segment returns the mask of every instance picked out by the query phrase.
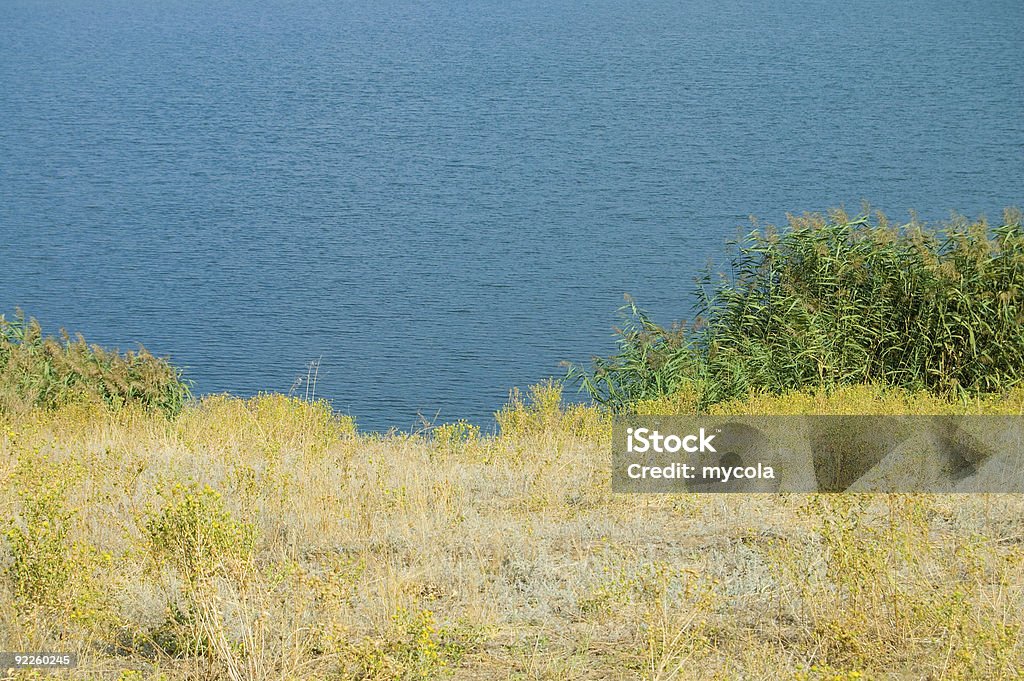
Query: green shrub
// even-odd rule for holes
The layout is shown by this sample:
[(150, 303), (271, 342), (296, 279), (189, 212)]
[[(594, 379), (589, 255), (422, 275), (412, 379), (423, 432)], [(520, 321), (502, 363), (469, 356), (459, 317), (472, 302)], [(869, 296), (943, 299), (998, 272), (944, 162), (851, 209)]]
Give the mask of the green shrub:
[(109, 622), (106, 595), (96, 577), (109, 565), (110, 557), (76, 535), (74, 527), (80, 512), (68, 504), (67, 497), (75, 476), (65, 464), (52, 461), (37, 453), (33, 455), (17, 455), (11, 479), (17, 489), (16, 512), (0, 523), (9, 558), (4, 571), (19, 609), (29, 621), (58, 630), (72, 628), (79, 634), (94, 626), (102, 627)]
[(70, 403), (98, 400), (116, 408), (132, 404), (162, 411), (169, 415), (177, 414), (191, 395), (190, 387), (180, 371), (163, 359), (155, 357), (143, 348), (136, 352), (119, 353), (88, 344), (80, 334), (74, 340), (64, 331), (60, 340), (44, 336), (39, 324), (33, 319), (27, 320), (19, 310), (13, 320), (0, 315), (0, 412), (27, 407), (53, 408)]
[(208, 486), (177, 483), (159, 493), (165, 503), (159, 511), (149, 509), (144, 527), (153, 564), (158, 570), (170, 568), (180, 582), (180, 594), (173, 585), (176, 580), (168, 580), (169, 595), (166, 620), (145, 637), (164, 653), (170, 655), (200, 656), (219, 661), (228, 668), (235, 668), (239, 656), (247, 653), (227, 634), (220, 591), (222, 586), (238, 593), (251, 576), (255, 553), (256, 529), (254, 525), (235, 519), (226, 507), (220, 494)]
[(562, 404), (563, 385), (561, 381), (549, 379), (540, 383), (530, 386), (525, 396), (517, 387), (511, 391), (509, 400), (505, 406), (494, 414), (501, 436), (512, 440), (527, 439), (556, 434), (588, 438), (606, 436), (611, 422), (602, 411), (581, 403)]
[(392, 618), (392, 628), (383, 638), (367, 640), (355, 651), (354, 666), (345, 676), (363, 681), (379, 679), (402, 680), (445, 678), (454, 674), (464, 658), (480, 644), (484, 637), (479, 629), (461, 621), (447, 625), (439, 625), (430, 609), (409, 610), (399, 607)]
[(852, 220), (841, 214), (791, 218), (789, 230), (754, 232), (740, 245), (729, 272), (713, 284), (708, 276), (702, 282), (698, 322), (692, 330), (662, 328), (630, 303), (617, 355), (595, 359), (591, 372), (573, 366), (569, 374), (597, 400), (618, 407), (696, 387), (702, 407), (755, 392), (775, 393), (869, 383), (956, 397), (1003, 391), (1021, 383), (1024, 369), (1024, 234), (1019, 211), (1007, 210), (1002, 225), (992, 230), (985, 222), (956, 221), (932, 231), (915, 222), (895, 228), (880, 215)]
[(21, 505), (20, 521), (8, 521), (4, 534), (10, 548), (12, 559), (7, 571), (17, 597), (31, 604), (49, 606), (57, 604), (64, 595), (72, 574), (70, 543), (68, 539), (68, 526), (74, 514), (64, 506), (64, 488), (59, 485), (41, 485), (37, 488), (24, 490), (19, 494)]
[(435, 427), (432, 433), (435, 446), (444, 451), (457, 451), (479, 439), (480, 435), (480, 428), (463, 420), (459, 420), (453, 423), (444, 423)]
[(161, 494), (165, 499), (165, 504), (159, 512), (151, 512), (145, 522), (145, 528), (150, 544), (150, 548), (158, 564), (170, 565), (180, 574), (188, 589), (209, 578), (233, 567), (231, 561), (250, 561), (254, 553), (256, 532), (254, 526), (247, 522), (236, 520), (225, 506), (221, 494), (209, 487), (178, 483)]

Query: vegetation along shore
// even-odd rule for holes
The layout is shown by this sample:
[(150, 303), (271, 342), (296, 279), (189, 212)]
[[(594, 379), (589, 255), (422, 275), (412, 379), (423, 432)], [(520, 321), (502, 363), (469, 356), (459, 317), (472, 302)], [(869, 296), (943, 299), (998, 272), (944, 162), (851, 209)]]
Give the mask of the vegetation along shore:
[[(630, 304), (616, 354), (570, 370), (568, 380), (594, 397), (590, 404), (566, 404), (557, 379), (512, 393), (492, 435), (467, 422), (443, 423), (416, 433), (364, 433), (327, 403), (275, 395), (194, 397), (181, 371), (147, 352), (121, 353), (94, 347), (79, 337), (48, 338), (35, 322), (17, 315), (0, 323), (0, 650), (77, 653), (78, 667), (62, 674), (74, 679), (1016, 679), (1024, 668), (1024, 500), (1014, 495), (614, 495), (610, 487), (610, 423), (613, 412), (740, 414), (1024, 414), (1024, 236), (1019, 212), (1008, 211), (999, 225), (957, 220), (937, 230), (913, 223), (896, 227), (881, 217), (804, 216), (780, 230), (762, 230), (739, 245), (728, 273), (704, 281), (699, 320), (665, 328)], [(15, 671), (11, 678), (40, 678), (38, 671)]]

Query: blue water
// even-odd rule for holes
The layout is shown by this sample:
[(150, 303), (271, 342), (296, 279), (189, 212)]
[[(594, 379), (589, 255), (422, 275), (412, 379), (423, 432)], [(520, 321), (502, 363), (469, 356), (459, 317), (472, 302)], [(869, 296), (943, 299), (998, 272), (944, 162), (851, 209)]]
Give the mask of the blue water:
[(287, 391), (310, 360), (323, 357), (317, 391), (368, 429), (415, 427), (420, 418), (486, 422), (510, 390), (563, 371), (558, 362), (610, 351), (616, 311), (627, 291), (663, 322), (689, 315), (693, 279), (754, 216), (774, 223), (793, 213), (844, 205), (856, 212), (864, 198), (899, 219), (915, 208), (923, 218), (944, 219), (953, 211), (996, 218), (1004, 206), (1024, 204), (1024, 8), (1019, 0), (678, 1), (308, 0), (1, 0), (0, 5), (0, 312), (21, 306), (52, 330), (64, 326), (98, 342), (132, 349), (138, 342), (185, 365), (199, 392)]

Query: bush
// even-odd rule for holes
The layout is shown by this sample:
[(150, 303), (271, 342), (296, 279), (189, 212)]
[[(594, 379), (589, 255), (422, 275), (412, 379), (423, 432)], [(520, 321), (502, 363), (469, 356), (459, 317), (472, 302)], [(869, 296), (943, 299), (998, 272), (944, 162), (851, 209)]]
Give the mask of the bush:
[(20, 495), (22, 508), (19, 521), (8, 521), (4, 532), (13, 560), (7, 568), (7, 574), (13, 585), (15, 595), (26, 602), (37, 605), (52, 606), (60, 602), (72, 577), (70, 542), (67, 537), (68, 529), (73, 513), (66, 509), (63, 501), (64, 491), (60, 486), (52, 485), (22, 491)]
[(1003, 225), (991, 230), (985, 222), (955, 221), (933, 232), (916, 223), (893, 227), (881, 215), (850, 220), (843, 214), (791, 218), (789, 231), (753, 232), (740, 246), (729, 273), (712, 286), (709, 276), (702, 282), (699, 320), (692, 330), (659, 327), (631, 302), (616, 356), (595, 359), (591, 372), (573, 366), (569, 373), (597, 400), (616, 407), (669, 395), (690, 387), (699, 391), (701, 407), (758, 392), (774, 393), (869, 383), (956, 397), (1003, 391), (1021, 383), (1024, 367), (1024, 237), (1019, 211), (1006, 211)]
[(254, 553), (256, 531), (253, 525), (235, 519), (225, 506), (221, 495), (208, 486), (179, 484), (172, 485), (166, 493), (166, 504), (161, 510), (148, 515), (145, 526), (153, 555), (157, 563), (171, 566), (177, 571), (187, 587), (191, 588), (230, 567), (230, 561), (250, 561)]
[(605, 435), (610, 424), (599, 411), (582, 404), (563, 405), (562, 398), (563, 386), (561, 382), (550, 379), (530, 387), (525, 397), (517, 387), (511, 391), (508, 403), (494, 414), (501, 436), (514, 439), (529, 438), (559, 432), (572, 436), (587, 437), (600, 437)]
[(136, 404), (172, 415), (177, 414), (191, 395), (189, 383), (183, 379), (181, 372), (163, 359), (155, 357), (142, 348), (137, 352), (119, 353), (88, 344), (80, 334), (73, 341), (65, 331), (60, 340), (44, 336), (39, 324), (33, 319), (26, 320), (19, 310), (11, 321), (0, 314), (0, 412), (29, 407), (53, 408), (76, 402), (100, 401), (116, 408)]
[(223, 591), (239, 593), (246, 582), (251, 581), (255, 554), (256, 526), (235, 519), (226, 506), (221, 495), (208, 486), (176, 483), (168, 489), (160, 491), (165, 503), (159, 511), (150, 510), (145, 521), (145, 531), (154, 565), (158, 571), (169, 569), (178, 579), (169, 579), (168, 584), (181, 583), (181, 594), (171, 585), (166, 621), (147, 637), (166, 654), (202, 656), (222, 663), (231, 679), (241, 678), (237, 667), (250, 657), (250, 652), (230, 635), (225, 621)]
[(392, 618), (392, 629), (381, 638), (368, 640), (356, 651), (354, 668), (346, 675), (359, 680), (386, 679), (392, 680), (437, 679), (453, 675), (466, 655), (476, 648), (483, 638), (480, 631), (464, 622), (459, 622), (448, 625), (439, 625), (433, 612), (429, 609), (409, 610), (399, 607)]
[(109, 564), (109, 555), (101, 554), (95, 547), (75, 536), (82, 529), (73, 527), (78, 523), (79, 510), (69, 505), (67, 499), (69, 488), (75, 475), (67, 466), (35, 453), (14, 455), (10, 481), (17, 490), (17, 501), (13, 506), (11, 517), (0, 521), (0, 527), (9, 557), (4, 563), (4, 574), (11, 589), (18, 611), (25, 617), (24, 626), (34, 620), (36, 626), (58, 630), (73, 630), (80, 636), (93, 627), (103, 628), (110, 621), (106, 594), (98, 579), (101, 570)]

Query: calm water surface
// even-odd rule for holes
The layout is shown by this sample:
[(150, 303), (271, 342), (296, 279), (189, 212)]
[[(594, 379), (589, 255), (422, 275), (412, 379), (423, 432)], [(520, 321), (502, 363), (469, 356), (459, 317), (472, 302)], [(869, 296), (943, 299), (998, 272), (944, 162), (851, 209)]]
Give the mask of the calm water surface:
[(199, 392), (288, 390), (309, 360), (323, 356), (318, 392), (369, 429), (415, 426), (418, 414), (486, 423), (510, 389), (562, 371), (558, 363), (608, 351), (622, 293), (631, 293), (662, 322), (689, 315), (693, 280), (750, 216), (780, 222), (786, 213), (870, 202), (901, 219), (914, 208), (925, 218), (946, 218), (952, 210), (996, 217), (1004, 206), (1024, 204), (1024, 5), (1017, 0), (812, 1), (578, 0), (571, 2), (276, 0), (1, 0), (0, 5), (0, 312), (22, 306), (52, 330), (64, 326), (98, 342), (129, 348), (140, 342), (186, 366)]

